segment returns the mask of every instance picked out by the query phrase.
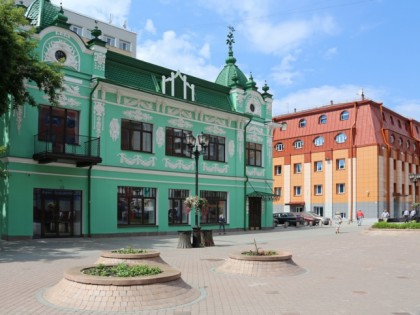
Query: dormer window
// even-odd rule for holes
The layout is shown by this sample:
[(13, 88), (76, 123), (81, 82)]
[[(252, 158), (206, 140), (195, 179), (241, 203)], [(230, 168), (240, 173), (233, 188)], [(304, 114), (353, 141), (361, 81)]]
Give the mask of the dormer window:
[(280, 130), (283, 131), (287, 130), (287, 123), (286, 122), (282, 122), (281, 124), (280, 122)]
[(303, 128), (306, 127), (306, 119), (301, 119), (299, 122), (299, 128)]
[(315, 138), (314, 141), (314, 145), (317, 146), (322, 146), (324, 143), (325, 142), (324, 137), (320, 136), (319, 136)]
[(301, 140), (296, 140), (293, 145), (294, 145), (295, 149), (301, 149), (303, 146), (303, 141)]
[(348, 120), (349, 118), (349, 112), (347, 111), (343, 111), (340, 115), (340, 120), (343, 121)]
[(338, 143), (344, 143), (347, 139), (347, 138), (346, 134), (342, 133), (338, 134), (335, 138), (335, 141)]
[(279, 152), (284, 150), (284, 146), (283, 143), (279, 142), (281, 143), (277, 143), (275, 147), (276, 151), (280, 151)]

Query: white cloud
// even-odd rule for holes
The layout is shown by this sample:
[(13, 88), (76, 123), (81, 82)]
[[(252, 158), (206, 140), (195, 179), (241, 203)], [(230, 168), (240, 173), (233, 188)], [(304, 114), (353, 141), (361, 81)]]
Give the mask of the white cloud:
[(192, 38), (188, 35), (182, 35), (178, 36), (174, 31), (165, 31), (161, 39), (155, 41), (149, 40), (143, 42), (137, 46), (137, 58), (149, 62), (175, 70), (179, 70), (184, 73), (202, 78), (214, 82), (219, 74), (220, 70), (207, 62), (210, 55), (210, 46), (206, 43), (200, 48), (194, 45)]
[(151, 19), (147, 19), (146, 24), (144, 29), (148, 32), (152, 34), (156, 34), (156, 29), (152, 20)]
[[(332, 100), (334, 104), (348, 102), (361, 99), (360, 94), (361, 87), (359, 86), (348, 84), (349, 85), (333, 86), (329, 86), (327, 85), (314, 88), (306, 89), (294, 92), (278, 100), (274, 100), (273, 105), (273, 115), (279, 115), (289, 113), (295, 109), (299, 111), (322, 106), (329, 105)], [(365, 98), (380, 102), (382, 98), (386, 95), (385, 91), (379, 88), (367, 87), (364, 92)]]
[(338, 51), (337, 47), (334, 47), (327, 49), (324, 54), (324, 58), (326, 59), (330, 59), (335, 55), (336, 55)]
[[(400, 114), (408, 118), (411, 118), (416, 120), (420, 122), (420, 109), (419, 111), (420, 105), (420, 99), (414, 99), (412, 100), (403, 100), (399, 102), (399, 105), (393, 106), (391, 109)], [(385, 103), (384, 106), (389, 107)]]
[[(99, 2), (95, 0), (73, 0), (71, 1), (66, 1), (63, 5), (64, 9), (69, 9), (75, 12), (94, 18), (103, 22), (109, 22), (112, 18), (112, 25), (118, 26), (122, 26), (127, 19), (127, 17), (129, 14), (131, 4), (131, 0), (102, 0)], [(62, 1), (60, 0), (52, 0), (52, 3), (59, 6)]]
[(297, 77), (301, 76), (300, 72), (293, 69), (292, 63), (296, 61), (297, 59), (296, 54), (286, 54), (281, 61), (280, 65), (274, 67), (271, 74), (273, 78), (276, 83), (281, 85), (286, 86), (292, 85)]

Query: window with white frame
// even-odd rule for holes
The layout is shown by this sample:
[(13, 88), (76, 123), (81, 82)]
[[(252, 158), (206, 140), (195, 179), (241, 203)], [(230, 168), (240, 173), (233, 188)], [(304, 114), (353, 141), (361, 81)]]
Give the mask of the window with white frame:
[(317, 195), (322, 195), (322, 185), (314, 185), (314, 194)]
[(282, 187), (274, 187), (274, 194), (277, 196), (281, 197), (282, 193)]
[(345, 184), (343, 183), (337, 183), (336, 186), (336, 190), (337, 194), (344, 194), (345, 192)]
[(391, 134), (390, 137), (390, 142), (392, 145), (395, 141), (395, 138), (393, 134)]
[(294, 173), (301, 173), (302, 171), (302, 165), (301, 163), (297, 163), (295, 164), (294, 165)]
[(131, 51), (131, 43), (123, 40), (119, 40), (119, 48), (126, 51)]
[(345, 135), (344, 133), (340, 133), (335, 137), (335, 141), (338, 143), (344, 143), (347, 139), (346, 133)]
[(282, 143), (277, 143), (275, 147), (276, 151), (283, 151), (284, 149), (284, 144)]
[(299, 127), (302, 128), (306, 127), (306, 119), (301, 119), (299, 122)]
[(275, 165), (274, 169), (275, 175), (281, 175), (282, 173), (282, 165)]
[(295, 149), (301, 149), (303, 146), (303, 141), (299, 139), (300, 140), (296, 140), (293, 145)]
[(116, 46), (116, 42), (115, 38), (107, 35), (103, 35), (102, 38), (102, 40), (106, 42), (109, 46), (113, 46), (114, 47)]
[(345, 169), (345, 159), (337, 159), (336, 162), (336, 169), (339, 170)]
[(294, 186), (294, 195), (297, 196), (301, 196), (302, 192), (301, 186)]
[(349, 113), (348, 111), (344, 111), (342, 112), (341, 112), (340, 116), (340, 120), (342, 121), (350, 119), (349, 118)]
[(287, 123), (286, 122), (282, 122), (281, 124), (280, 122), (280, 130), (283, 131), (287, 130)]
[(313, 211), (314, 212), (319, 215), (322, 216), (324, 215), (324, 210), (322, 206), (314, 206)]
[(324, 143), (325, 142), (324, 137), (320, 136), (319, 136), (315, 138), (314, 141), (314, 145), (317, 146), (322, 146)]
[(315, 172), (321, 172), (323, 169), (323, 165), (322, 161), (315, 161), (314, 164), (314, 168)]
[(75, 25), (71, 25), (70, 28), (70, 30), (79, 35), (80, 36), (82, 36), (83, 32), (83, 28), (79, 26)]
[(319, 118), (319, 124), (326, 124), (327, 122), (327, 116), (325, 115), (321, 115)]

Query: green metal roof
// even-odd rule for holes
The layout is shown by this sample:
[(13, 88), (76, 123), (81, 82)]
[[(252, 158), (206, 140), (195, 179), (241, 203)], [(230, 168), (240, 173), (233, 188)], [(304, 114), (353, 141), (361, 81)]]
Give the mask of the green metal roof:
[[(30, 19), (30, 24), (34, 26), (39, 26), (40, 30), (48, 26), (52, 25), (56, 17), (60, 13), (59, 9), (55, 6), (48, 0), (34, 0), (29, 6), (24, 16)], [(39, 23), (39, 17), (40, 19), (39, 13), (42, 6), (43, 8), (41, 16), (41, 20)]]
[[(106, 59), (105, 76), (107, 79), (121, 85), (133, 88), (163, 95), (166, 97), (172, 97), (170, 93), (162, 94), (162, 76), (170, 77), (172, 72), (176, 74), (176, 71), (146, 62), (114, 52), (108, 50)], [(231, 112), (235, 112), (229, 96), (230, 88), (211, 82), (188, 75), (187, 76), (187, 83), (195, 85), (195, 101), (192, 101), (190, 96), (186, 101), (183, 97), (183, 82), (179, 79), (176, 80), (175, 89), (175, 98), (185, 102), (194, 103), (216, 109)]]
[(244, 88), (248, 80), (244, 74), (235, 63), (236, 63), (236, 59), (234, 58), (232, 49), (230, 47), (229, 51), (229, 55), (226, 60), (226, 64), (216, 79), (216, 83), (222, 85), (229, 87), (232, 87), (237, 85)]

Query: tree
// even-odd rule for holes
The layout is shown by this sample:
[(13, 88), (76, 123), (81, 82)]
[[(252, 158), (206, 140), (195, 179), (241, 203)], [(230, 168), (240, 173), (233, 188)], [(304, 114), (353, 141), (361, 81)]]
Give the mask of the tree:
[(37, 45), (37, 41), (34, 37), (35, 29), (29, 25), (28, 21), (25, 17), (23, 8), (15, 6), (13, 0), (0, 0), (0, 117), (9, 110), (10, 103), (14, 109), (27, 103), (33, 106), (37, 105), (33, 96), (27, 91), (26, 82), (34, 82), (40, 90), (47, 94), (51, 105), (58, 105), (58, 94), (62, 89), (62, 84), (63, 76), (60, 72), (60, 66), (58, 64), (48, 64), (40, 61), (35, 51)]

